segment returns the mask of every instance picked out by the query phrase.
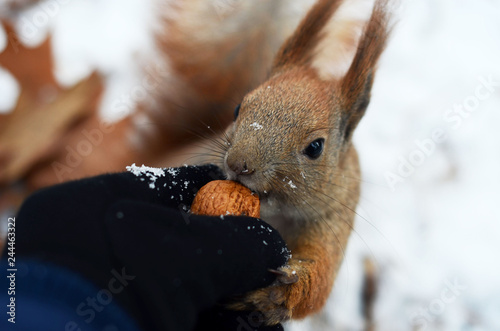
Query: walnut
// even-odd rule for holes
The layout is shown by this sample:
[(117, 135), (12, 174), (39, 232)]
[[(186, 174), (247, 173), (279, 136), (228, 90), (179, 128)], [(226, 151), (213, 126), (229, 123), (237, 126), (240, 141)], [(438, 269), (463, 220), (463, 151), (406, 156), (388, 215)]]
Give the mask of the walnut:
[(248, 216), (256, 218), (260, 218), (260, 202), (258, 196), (250, 191), (249, 189), (237, 182), (225, 180), (217, 180), (208, 183), (199, 190), (191, 206), (191, 212), (194, 214), (212, 216), (223, 216), (227, 215), (244, 216)]

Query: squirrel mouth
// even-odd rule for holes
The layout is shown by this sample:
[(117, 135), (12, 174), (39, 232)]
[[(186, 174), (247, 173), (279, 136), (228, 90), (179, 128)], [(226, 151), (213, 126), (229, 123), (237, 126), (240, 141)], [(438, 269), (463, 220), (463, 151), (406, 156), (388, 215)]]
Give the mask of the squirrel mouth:
[(271, 190), (267, 182), (265, 174), (252, 167), (248, 167), (246, 162), (244, 161), (237, 165), (238, 166), (228, 164), (228, 154), (227, 152), (222, 163), (223, 171), (227, 178), (225, 179), (235, 181), (243, 185), (259, 196), (261, 198), (268, 197)]
[(252, 191), (252, 193), (259, 194), (257, 195), (262, 196), (262, 192), (258, 189), (257, 185), (255, 185), (255, 181), (251, 178), (250, 178), (243, 176), (236, 176), (236, 178), (229, 178), (227, 179), (233, 180), (243, 185)]
[(224, 171), (226, 176), (226, 180), (231, 180), (239, 183), (250, 189), (251, 192), (258, 195), (260, 198), (269, 196), (269, 191), (260, 187), (262, 186), (258, 184), (258, 180), (255, 176), (251, 175), (238, 175), (233, 172), (229, 171)]

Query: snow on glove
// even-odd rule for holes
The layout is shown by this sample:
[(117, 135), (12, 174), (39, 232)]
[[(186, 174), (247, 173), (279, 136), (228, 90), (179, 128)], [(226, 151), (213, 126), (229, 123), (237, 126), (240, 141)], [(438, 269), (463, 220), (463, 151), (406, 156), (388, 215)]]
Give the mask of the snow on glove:
[[(219, 168), (208, 166), (156, 169), (144, 167), (130, 167), (129, 172), (104, 175), (67, 183), (41, 190), (33, 195), (23, 204), (16, 221), (16, 255), (19, 261), (31, 259), (59, 265), (83, 276), (102, 289), (109, 289), (112, 279), (121, 277), (122, 290), (114, 294), (113, 298), (133, 316), (145, 330), (186, 330), (216, 328), (220, 330), (238, 328), (242, 330), (282, 330), (282, 326), (266, 327), (259, 322), (259, 313), (225, 311), (218, 303), (235, 295), (270, 285), (276, 277), (267, 269), (276, 269), (285, 264), (288, 258), (288, 252), (284, 242), (278, 233), (263, 221), (247, 217), (212, 217), (189, 214), (189, 207), (198, 189), (209, 181), (224, 178)], [(75, 319), (85, 320), (89, 316), (75, 314)]]

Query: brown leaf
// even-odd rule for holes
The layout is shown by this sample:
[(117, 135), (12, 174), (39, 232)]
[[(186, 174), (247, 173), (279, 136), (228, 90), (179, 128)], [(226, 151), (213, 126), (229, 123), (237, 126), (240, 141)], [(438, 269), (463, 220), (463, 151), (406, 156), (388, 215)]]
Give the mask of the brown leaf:
[(57, 144), (68, 131), (77, 123), (90, 116), (96, 112), (97, 102), (103, 90), (101, 78), (95, 73), (87, 79), (68, 89), (61, 88), (57, 83), (53, 73), (53, 61), (50, 36), (37, 47), (29, 48), (23, 45), (10, 24), (3, 22), (8, 39), (7, 47), (0, 55), (0, 65), (9, 71), (17, 80), (22, 89), (17, 103), (12, 113), (0, 116), (0, 185), (11, 183), (23, 178), (37, 162), (55, 153)]
[(54, 67), (51, 46), (51, 40), (50, 35), (45, 41), (35, 48), (28, 48), (24, 46), (14, 30), (11, 24), (2, 21), (7, 37), (7, 47), (0, 55), (0, 65), (9, 71), (18, 81), (24, 92), (37, 103), (50, 102), (51, 96), (62, 90), (58, 85), (54, 77), (53, 72)]
[(101, 79), (96, 73), (88, 78), (70, 89), (61, 93), (52, 103), (37, 106), (32, 100), (27, 92), (22, 92), (16, 108), (9, 119), (7, 124), (0, 134), (0, 154), (4, 158), (0, 162), (0, 183), (7, 183), (21, 179), (31, 167), (35, 163), (47, 155), (60, 138), (76, 123), (96, 112), (94, 107), (89, 107), (92, 101), (99, 97), (102, 91), (102, 84)]

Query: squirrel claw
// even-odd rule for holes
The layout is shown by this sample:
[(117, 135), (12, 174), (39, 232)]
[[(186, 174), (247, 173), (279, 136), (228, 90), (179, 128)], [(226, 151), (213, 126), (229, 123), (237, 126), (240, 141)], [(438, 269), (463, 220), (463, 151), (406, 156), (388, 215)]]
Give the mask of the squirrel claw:
[[(279, 270), (271, 269), (267, 269), (270, 270), (268, 271), (278, 276), (277, 277), (276, 282), (280, 284), (292, 284), (298, 282), (299, 278), (296, 272), (291, 270), (287, 271), (286, 272), (284, 268), (280, 268)], [(275, 285), (279, 285), (277, 284), (272, 284)]]
[(264, 288), (248, 293), (235, 302), (228, 305), (228, 308), (236, 310), (248, 310), (259, 311), (263, 316), (266, 325), (274, 325), (291, 318), (295, 300), (290, 301), (291, 297), (291, 287), (297, 286), (299, 282), (299, 275), (292, 266), (288, 265), (277, 269), (268, 269), (268, 271), (276, 275), (277, 277), (273, 284), (266, 288)]
[(289, 285), (272, 286), (254, 291), (247, 294), (242, 298), (235, 302), (228, 304), (227, 308), (241, 311), (245, 310), (256, 311), (260, 313), (262, 319), (266, 325), (275, 325), (283, 321), (289, 320), (292, 315), (292, 311), (286, 304), (286, 291), (285, 287)]

